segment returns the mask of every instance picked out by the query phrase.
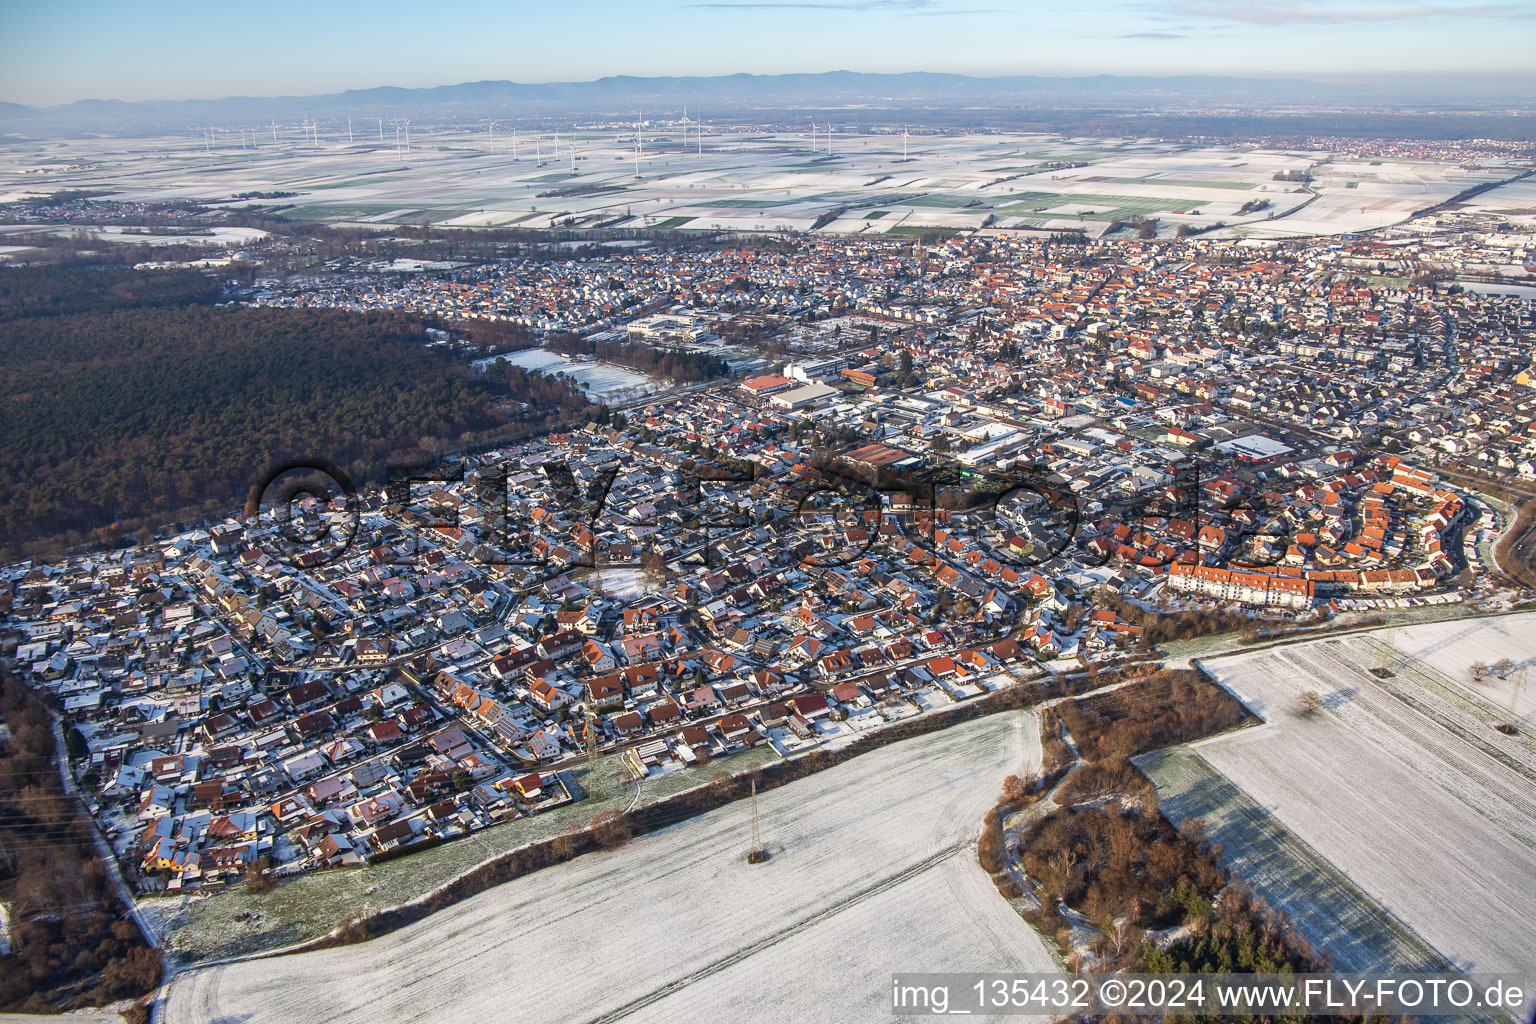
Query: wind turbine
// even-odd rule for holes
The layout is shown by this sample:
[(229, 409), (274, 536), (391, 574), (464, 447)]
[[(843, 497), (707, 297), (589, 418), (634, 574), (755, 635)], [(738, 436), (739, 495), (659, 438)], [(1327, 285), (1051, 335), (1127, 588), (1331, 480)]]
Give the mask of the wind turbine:
[(512, 134), (512, 156), (514, 161), (518, 159), (518, 141), (516, 128), (514, 126)]
[(385, 140), (384, 134), (382, 128), (382, 117), (377, 118), (378, 124), (380, 145), (384, 144)]
[(826, 128), (826, 152), (829, 157), (832, 155), (832, 139), (833, 127), (829, 122)]
[(907, 126), (904, 125), (903, 132), (903, 162), (908, 161), (908, 135)]
[(351, 118), (349, 116), (348, 121), (348, 128), (349, 146), (353, 144), (353, 131)]
[(409, 131), (410, 123), (407, 118), (404, 123), (405, 129), (405, 149), (408, 154), (411, 148)]
[(810, 118), (811, 132), (811, 148), (813, 154), (817, 152), (816, 145), (816, 128), (813, 117), (811, 120)]
[(275, 118), (271, 124), (271, 132), (273, 144), (277, 142), (277, 136), (275, 122)]

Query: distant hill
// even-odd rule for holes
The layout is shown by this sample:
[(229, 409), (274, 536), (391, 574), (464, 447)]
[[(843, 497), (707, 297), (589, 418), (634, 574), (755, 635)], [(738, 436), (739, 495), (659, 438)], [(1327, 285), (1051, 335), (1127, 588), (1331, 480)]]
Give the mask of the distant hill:
[(416, 89), (383, 87), (312, 96), (268, 97), (230, 97), (216, 100), (146, 101), (87, 100), (46, 108), (0, 103), (0, 131), (27, 134), (42, 132), (138, 132), (217, 124), (284, 122), (305, 118), (434, 117), (448, 120), (585, 113), (633, 115), (636, 109), (653, 108), (655, 113), (676, 116), (683, 104), (709, 117), (738, 116), (750, 110), (852, 106), (894, 108), (963, 103), (1093, 104), (1131, 107), (1210, 100), (1299, 103), (1348, 100), (1362, 93), (1360, 88), (1289, 79), (1190, 76), (982, 77), (933, 73), (876, 74), (836, 71), (818, 74), (736, 75), (708, 77), (606, 77), (594, 81), (532, 84), (503, 81), (485, 81)]

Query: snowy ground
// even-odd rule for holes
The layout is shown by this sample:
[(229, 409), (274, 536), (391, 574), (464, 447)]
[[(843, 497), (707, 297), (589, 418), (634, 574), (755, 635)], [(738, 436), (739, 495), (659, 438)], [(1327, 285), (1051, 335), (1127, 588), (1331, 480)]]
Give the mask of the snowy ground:
[(259, 229), (242, 227), (221, 227), (199, 228), (193, 233), (181, 234), (157, 234), (141, 233), (141, 230), (108, 225), (102, 226), (51, 228), (47, 232), (57, 237), (71, 237), (82, 231), (105, 241), (152, 245), (201, 245), (206, 246), (247, 244), (268, 237), (268, 232)]
[(350, 1022), (429, 1021), (439, 1024), (507, 1019), (556, 1021), (729, 1019), (735, 1021), (865, 1021), (888, 1018), (890, 974), (898, 971), (1055, 970), (1054, 956), (998, 894), (975, 859), (974, 837), (1006, 774), (1039, 765), (1036, 718), (1021, 712), (994, 716), (888, 746), (766, 794), (758, 801), (768, 864), (748, 866), (742, 856), (750, 841), (750, 804), (738, 802), (604, 854), (590, 855), (506, 884), (403, 930), (358, 946), (206, 969), (177, 977), (161, 1019), (168, 1024), (203, 1024), (209, 1020)]
[(241, 885), (215, 895), (185, 893), (139, 899), (139, 910), (155, 930), (160, 944), (181, 963), (199, 963), (268, 951), (319, 938), (356, 909), (376, 910), (403, 904), (445, 885), (483, 862), (519, 847), (583, 825), (598, 812), (654, 802), (708, 782), (710, 775), (721, 770), (738, 773), (776, 759), (766, 745), (714, 760), (710, 765), (647, 779), (640, 791), (626, 781), (618, 756), (600, 759), (596, 783), (583, 765), (562, 773), (565, 782), (588, 791), (584, 800), (493, 827), (435, 848), (358, 869), (320, 871), (285, 881), (268, 893), (253, 893)]
[(1492, 295), (1514, 295), (1530, 300), (1536, 300), (1536, 286), (1515, 284), (1492, 284), (1484, 282), (1457, 281), (1465, 290), (1479, 294)]
[(577, 579), (582, 585), (592, 587), (608, 598), (628, 604), (633, 604), (647, 597), (658, 594), (665, 589), (666, 581), (664, 577), (641, 569), (621, 567), (603, 567)]
[[(0, 194), (85, 188), (106, 190), (125, 201), (209, 200), (331, 223), (547, 226), (556, 221), (574, 226), (726, 228), (737, 230), (809, 229), (822, 215), (842, 213), (836, 230), (858, 232), (983, 226), (1068, 227), (1098, 234), (1116, 219), (1158, 217), (1165, 238), (1182, 224), (1273, 237), (1380, 226), (1478, 183), (1510, 174), (1508, 167), (1463, 168), (1429, 161), (1368, 161), (1326, 154), (1215, 147), (1195, 148), (1153, 141), (1077, 139), (1034, 134), (912, 135), (905, 143), (893, 133), (835, 132), (831, 157), (823, 134), (813, 149), (811, 135), (708, 128), (702, 144), (691, 130), (685, 146), (676, 120), (645, 129), (645, 156), (636, 164), (632, 131), (567, 131), (522, 137), (515, 155), (507, 138), (492, 151), (488, 134), (478, 129), (414, 126), (411, 150), (360, 132), (349, 142), (344, 125), (321, 125), (318, 140), (306, 143), (295, 125), (258, 135), (253, 149), (247, 136), (223, 132), (210, 153), (201, 133), (155, 139), (82, 139), (0, 144)], [(1499, 208), (1527, 208), (1528, 195), (1514, 186), (1488, 194)], [(1277, 172), (1314, 171), (1312, 186), (1274, 180)], [(232, 200), (253, 191), (292, 193), (278, 198)], [(1267, 201), (1262, 211), (1238, 214), (1242, 203)]]
[[(1395, 669), (1399, 658), (1413, 659), (1436, 671), (1444, 679), (1436, 680), (1460, 689), (1465, 699), (1484, 705), (1484, 720), (1503, 721), (1510, 717), (1510, 708), (1529, 732), (1536, 732), (1536, 612), (1449, 622), (1382, 631), (1372, 635), (1398, 652), (1398, 657), (1383, 656), (1383, 664)], [(1504, 678), (1491, 673), (1478, 682), (1472, 682), (1466, 669), (1476, 660), (1490, 666), (1506, 658), (1516, 665)]]
[(1221, 863), (1272, 904), (1284, 909), (1303, 936), (1316, 948), (1327, 951), (1338, 971), (1448, 970), (1447, 962), (1404, 924), (1224, 776), (1193, 749), (1182, 746), (1138, 757), (1135, 763), (1156, 783), (1160, 810), (1173, 822), (1196, 816), (1205, 822), (1208, 834), (1225, 849)]
[(0, 1024), (122, 1024), (124, 1017), (113, 1010), (104, 1008), (75, 1010), (64, 1014), (41, 1014), (0, 1013)]
[[(560, 354), (536, 347), (502, 356), (509, 364), (553, 375), (563, 373), (575, 380), (578, 385), (588, 385), (588, 394), (598, 397), (620, 394), (626, 396), (646, 390), (664, 388), (664, 383), (640, 373), (605, 364), (570, 360)], [(495, 360), (478, 360), (475, 365), (481, 367)]]
[[(1300, 918), (1316, 914), (1315, 904), (1336, 888), (1335, 870), (1391, 917), (1362, 913), (1360, 929), (1336, 940), (1342, 959), (1360, 964), (1372, 949), (1411, 960), (1425, 944), (1462, 969), (1536, 974), (1536, 806), (1536, 753), (1519, 739), (1501, 735), (1427, 665), (1401, 655), (1411, 649), (1430, 659), (1460, 643), (1462, 650), (1441, 657), (1471, 660), (1506, 645), (1511, 657), (1536, 655), (1536, 628), (1518, 632), (1522, 619), (1500, 617), (1481, 632), (1462, 622), (1426, 624), (1207, 660), (1204, 666), (1264, 719), (1264, 725), (1196, 743), (1190, 749), (1221, 777), (1174, 785), (1177, 813), (1237, 823), (1218, 837), (1242, 863), (1246, 846), (1270, 844), (1260, 826), (1296, 842), (1304, 854), (1318, 858), (1316, 873), (1292, 872), (1268, 895)], [(1318, 690), (1326, 706), (1308, 718), (1296, 711), (1299, 692)], [(1324, 922), (1349, 932), (1343, 911)], [(1370, 931), (1399, 931), (1400, 947)], [(1389, 668), (1394, 675), (1379, 680), (1371, 668)]]

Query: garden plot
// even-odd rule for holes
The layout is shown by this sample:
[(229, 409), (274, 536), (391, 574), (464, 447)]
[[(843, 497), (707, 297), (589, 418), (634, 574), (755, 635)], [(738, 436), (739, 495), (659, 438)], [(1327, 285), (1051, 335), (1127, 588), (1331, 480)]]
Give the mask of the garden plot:
[[(1370, 674), (1382, 661), (1368, 646), (1369, 636), (1321, 640), (1210, 660), (1204, 666), (1266, 721), (1263, 726), (1200, 742), (1191, 748), (1214, 770), (1421, 940), (1458, 967), (1480, 971), (1536, 973), (1536, 853), (1536, 754), (1414, 682), (1403, 664), (1386, 680)], [(1207, 787), (1207, 799), (1195, 792), (1180, 809), (1180, 814), (1222, 816), (1220, 787)], [(1308, 689), (1321, 693), (1326, 706), (1307, 717), (1297, 710), (1297, 696)], [(1465, 628), (1459, 624), (1405, 628), (1394, 632)], [(1536, 654), (1535, 632), (1527, 642), (1527, 655)]]
[(593, 570), (578, 578), (583, 585), (591, 587), (608, 598), (628, 604), (634, 604), (646, 598), (657, 595), (665, 589), (665, 579), (644, 569), (615, 566), (609, 566)]
[(1007, 773), (1039, 765), (1036, 719), (1021, 712), (997, 715), (888, 746), (759, 797), (763, 836), (772, 856), (763, 866), (744, 863), (751, 827), (749, 804), (739, 802), (641, 838), (614, 852), (591, 855), (509, 882), (402, 930), (361, 945), (298, 955), (276, 962), (251, 961), (182, 974), (172, 983), (161, 1020), (174, 1024), (236, 1018), (248, 1024), (306, 1019), (373, 1024), (390, 1021), (479, 1022), (508, 1016), (544, 1021), (671, 1020), (700, 1016), (752, 1021), (884, 1019), (891, 971), (1054, 970), (1057, 964), (1036, 931), (1020, 921), (977, 863), (972, 842)]

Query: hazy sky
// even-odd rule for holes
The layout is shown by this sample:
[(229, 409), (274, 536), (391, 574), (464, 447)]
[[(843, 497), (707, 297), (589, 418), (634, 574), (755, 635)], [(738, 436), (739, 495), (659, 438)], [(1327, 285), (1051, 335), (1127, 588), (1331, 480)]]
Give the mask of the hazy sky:
[(1057, 0), (700, 0), (454, 0), (450, 3), (332, 0), (241, 3), (104, 0), (0, 0), (0, 100), (45, 105), (81, 99), (213, 98), (234, 95), (299, 95), (387, 85), (418, 87), (491, 79), (527, 82), (580, 81), (618, 74), (641, 75), (923, 70), (981, 74), (1186, 74), (1294, 75), (1328, 79), (1363, 73), (1522, 73), (1536, 72), (1536, 0), (1293, 0), (1170, 0), (1153, 3)]

